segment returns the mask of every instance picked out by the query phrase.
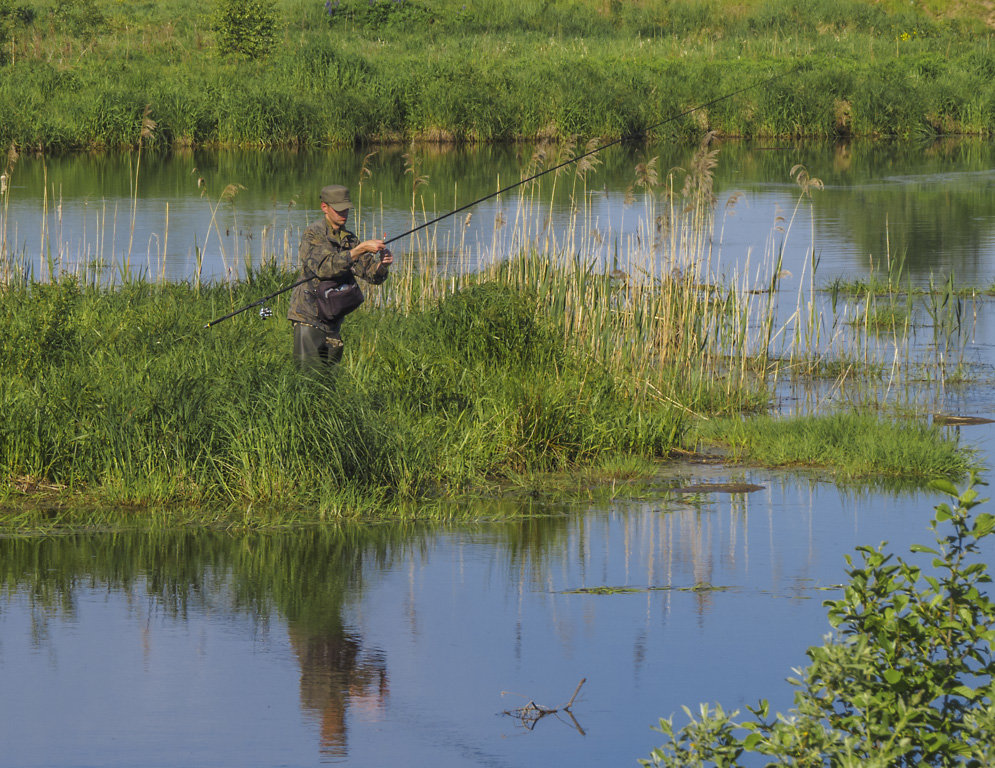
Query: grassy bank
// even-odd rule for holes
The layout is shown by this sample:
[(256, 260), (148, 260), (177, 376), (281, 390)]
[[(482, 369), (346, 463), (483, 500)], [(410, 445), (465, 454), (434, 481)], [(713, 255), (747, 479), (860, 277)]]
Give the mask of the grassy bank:
[(415, 139), (488, 141), (572, 135), (615, 137), (636, 133), (687, 109), (786, 71), (792, 74), (662, 126), (657, 134), (687, 138), (709, 128), (728, 135), (771, 136), (932, 135), (955, 132), (990, 134), (995, 124), (990, 12), (982, 2), (964, 2), (951, 11), (942, 3), (773, 0), (652, 0), (642, 3), (590, 0), (554, 4), (528, 0), (373, 0), (243, 2), (243, 16), (259, 5), (255, 26), (218, 14), (227, 3), (199, 4), (183, 0), (125, 4), (111, 0), (2, 0), (0, 8), (0, 142), (53, 151), (137, 145), (143, 133), (145, 146), (334, 144)]
[[(201, 327), (212, 315), (290, 280), (276, 272), (241, 285), (194, 290), (190, 286), (133, 284), (110, 290), (80, 288), (74, 280), (4, 292), (0, 321), (5, 340), (0, 351), (0, 459), (8, 490), (42, 484), (67, 492), (85, 490), (108, 502), (252, 501), (290, 507), (306, 504), (327, 510), (368, 509), (388, 499), (455, 493), (517, 474), (617, 462), (617, 455), (662, 456), (681, 439), (687, 413), (672, 403), (638, 396), (635, 379), (620, 380), (606, 367), (566, 344), (560, 330), (537, 314), (535, 297), (494, 282), (470, 288), (424, 311), (363, 313), (346, 327), (346, 363), (335, 371), (300, 372), (289, 359), (289, 326), (283, 321), (235, 320), (205, 332)], [(709, 389), (691, 385), (679, 395), (693, 408)]]
[(878, 414), (841, 413), (821, 417), (809, 416), (792, 418), (756, 417), (748, 419), (721, 419), (698, 424), (693, 433), (702, 443), (721, 445), (731, 460), (752, 461), (768, 466), (829, 469), (838, 479), (871, 478), (882, 481), (916, 481), (924, 478), (963, 477), (970, 467), (970, 456), (959, 448), (956, 441), (943, 436), (941, 428), (913, 420), (907, 422), (882, 419)]

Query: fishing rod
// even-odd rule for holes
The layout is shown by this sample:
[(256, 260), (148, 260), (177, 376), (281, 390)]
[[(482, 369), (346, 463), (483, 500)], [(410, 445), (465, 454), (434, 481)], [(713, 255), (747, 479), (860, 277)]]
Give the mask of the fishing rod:
[[(495, 197), (591, 156), (605, 149), (635, 138), (638, 134), (633, 132), (587, 151), (504, 187), (421, 224), (401, 234), (384, 241), (385, 246)], [(796, 65), (793, 69), (766, 78), (664, 119), (644, 129), (639, 133), (644, 134), (669, 123), (743, 93), (771, 83), (796, 71), (800, 65)], [(313, 277), (305, 277), (296, 282), (205, 324), (204, 328), (209, 328), (257, 306), (264, 305), (277, 296), (309, 281)], [(266, 318), (272, 314), (271, 310), (267, 310), (264, 306), (260, 314)]]

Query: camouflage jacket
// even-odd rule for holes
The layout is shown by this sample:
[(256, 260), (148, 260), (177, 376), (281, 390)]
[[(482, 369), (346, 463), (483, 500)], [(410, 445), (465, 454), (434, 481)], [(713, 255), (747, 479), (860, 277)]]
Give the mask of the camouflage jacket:
[(388, 267), (380, 264), (380, 256), (372, 253), (361, 254), (354, 262), (349, 252), (360, 242), (352, 232), (342, 228), (334, 232), (323, 217), (307, 227), (302, 236), (299, 251), (299, 262), (302, 272), (301, 277), (315, 277), (293, 288), (288, 314), (289, 320), (323, 327), (319, 320), (314, 294), (320, 280), (335, 280), (341, 283), (354, 282), (357, 276), (373, 284), (381, 284), (388, 277)]

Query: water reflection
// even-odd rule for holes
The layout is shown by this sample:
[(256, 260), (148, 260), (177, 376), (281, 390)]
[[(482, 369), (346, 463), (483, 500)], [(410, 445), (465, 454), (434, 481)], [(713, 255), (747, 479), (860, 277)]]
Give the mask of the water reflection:
[(380, 720), (383, 716), (383, 708), (389, 693), (386, 659), (381, 651), (365, 652), (362, 646), (362, 638), (356, 633), (341, 629), (324, 634), (310, 634), (289, 620), (288, 633), (290, 644), (301, 668), (301, 703), (304, 711), (316, 719), (320, 726), (320, 746), (323, 754), (341, 757), (347, 755), (347, 730), (346, 715), (350, 707), (361, 710), (365, 717)]
[[(232, 536), (214, 532), (158, 532), (0, 540), (0, 686), (0, 735), (10, 762), (19, 766), (84, 764), (229, 765), (399, 764), (418, 765), (635, 764), (656, 742), (648, 726), (687, 703), (713, 699), (735, 708), (765, 695), (782, 708), (791, 702), (784, 679), (828, 630), (820, 599), (842, 579), (843, 553), (887, 538), (896, 552), (928, 539), (929, 501), (898, 493), (842, 491), (815, 478), (716, 466), (684, 468), (659, 482), (664, 487), (743, 481), (764, 487), (754, 493), (701, 493), (564, 512), (533, 506), (519, 519), (476, 525), (380, 525)], [(588, 679), (573, 709), (583, 732), (551, 719), (528, 733), (500, 713), (532, 700), (551, 707), (565, 703), (581, 677)], [(514, 690), (526, 699), (499, 696)]]

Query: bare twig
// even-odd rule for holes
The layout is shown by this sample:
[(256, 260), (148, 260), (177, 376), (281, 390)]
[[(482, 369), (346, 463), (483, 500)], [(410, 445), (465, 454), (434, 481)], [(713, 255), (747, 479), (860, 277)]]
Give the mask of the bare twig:
[(581, 688), (586, 681), (586, 678), (582, 678), (579, 682), (575, 690), (568, 703), (561, 708), (569, 712)]
[[(571, 709), (582, 686), (586, 683), (586, 678), (582, 678), (578, 684), (568, 702), (558, 707), (552, 708), (537, 704), (531, 698), (525, 706), (511, 710), (506, 710), (502, 713), (520, 720), (522, 726), (533, 731), (537, 722), (547, 715), (556, 715), (561, 711), (566, 712), (570, 719), (572, 726), (582, 735), (587, 735), (574, 716)], [(510, 692), (502, 691), (502, 696)]]

